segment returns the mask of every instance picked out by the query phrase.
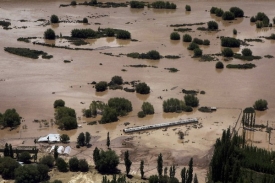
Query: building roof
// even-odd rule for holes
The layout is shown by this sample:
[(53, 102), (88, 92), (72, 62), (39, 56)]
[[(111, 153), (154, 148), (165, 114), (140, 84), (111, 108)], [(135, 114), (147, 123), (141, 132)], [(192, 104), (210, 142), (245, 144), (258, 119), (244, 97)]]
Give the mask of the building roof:
[(38, 140), (38, 142), (60, 142), (60, 135), (58, 134), (48, 134), (48, 135), (44, 137), (40, 137)]

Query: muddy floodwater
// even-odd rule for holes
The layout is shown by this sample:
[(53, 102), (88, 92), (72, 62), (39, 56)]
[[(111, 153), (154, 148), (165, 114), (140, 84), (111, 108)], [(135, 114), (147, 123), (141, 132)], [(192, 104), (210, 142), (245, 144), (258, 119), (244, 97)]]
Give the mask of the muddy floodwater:
[[(176, 162), (180, 165), (187, 165), (188, 161), (184, 157), (196, 156), (200, 159), (204, 157), (204, 162), (209, 162), (208, 154), (217, 137), (229, 126), (234, 126), (243, 108), (252, 106), (257, 99), (264, 99), (268, 101), (268, 110), (256, 114), (256, 123), (275, 125), (275, 73), (275, 58), (267, 59), (265, 55), (274, 55), (275, 42), (261, 37), (264, 42), (249, 42), (248, 46), (242, 46), (234, 51), (240, 53), (242, 49), (246, 47), (251, 49), (254, 55), (261, 56), (263, 59), (250, 61), (257, 66), (252, 69), (228, 69), (216, 70), (215, 65), (217, 61), (203, 62), (196, 58), (191, 58), (194, 52), (187, 50), (188, 44), (181, 41), (184, 33), (180, 32), (181, 40), (177, 41), (171, 41), (170, 36), (174, 28), (170, 24), (205, 23), (204, 25), (199, 25), (180, 27), (193, 29), (189, 33), (193, 38), (210, 39), (210, 46), (200, 46), (204, 54), (212, 54), (221, 53), (220, 36), (233, 36), (232, 30), (236, 29), (238, 33), (235, 37), (242, 40), (247, 39), (255, 39), (261, 36), (269, 36), (275, 32), (273, 27), (257, 29), (255, 23), (250, 23), (250, 17), (255, 15), (259, 12), (264, 12), (272, 20), (275, 16), (274, 1), (213, 1), (209, 0), (189, 1), (172, 0), (177, 6), (176, 10), (135, 9), (129, 7), (107, 8), (100, 8), (88, 6), (77, 6), (59, 7), (60, 4), (69, 4), (71, 1), (63, 1), (29, 0), (25, 1), (13, 0), (3, 0), (0, 4), (0, 20), (5, 20), (11, 22), (11, 30), (0, 29), (0, 113), (9, 108), (15, 108), (24, 119), (20, 127), (11, 131), (7, 129), (1, 130), (1, 139), (35, 137), (52, 133), (65, 133), (70, 135), (72, 141), (75, 141), (79, 133), (88, 131), (93, 135), (100, 136), (100, 140), (104, 140), (109, 130), (112, 139), (128, 134), (123, 134), (124, 122), (130, 122), (130, 126), (161, 123), (191, 117), (198, 117), (203, 125), (201, 129), (191, 129), (184, 143), (180, 141), (174, 131), (170, 128), (165, 132), (158, 130), (154, 131), (149, 135), (145, 133), (127, 135), (135, 137), (133, 141), (136, 147), (143, 146), (149, 148), (155, 148), (156, 154), (163, 151), (171, 152), (172, 162)], [(71, 30), (77, 28), (81, 29), (88, 28), (96, 30), (100, 28), (112, 28), (128, 30), (135, 41), (120, 40), (113, 37), (87, 40), (88, 44), (83, 46), (69, 45), (73, 48), (91, 48), (95, 50), (70, 50), (59, 48), (55, 48), (17, 41), (18, 37), (39, 37), (34, 41), (62, 46), (70, 44), (61, 38), (50, 42), (43, 39), (43, 34), (46, 29), (52, 28), (57, 35), (70, 36)], [(85, 123), (96, 119), (83, 119), (81, 109), (88, 108), (93, 99), (106, 102), (113, 97), (123, 97), (128, 99), (132, 102), (133, 110), (128, 116), (123, 117), (117, 122), (109, 124), (89, 126)], [(192, 113), (168, 114), (162, 112), (162, 101), (172, 97), (183, 99), (182, 89), (205, 91), (206, 93), (197, 95), (201, 106), (213, 106), (218, 107), (217, 112), (206, 114), (199, 112), (196, 108)], [(34, 119), (51, 121), (54, 117), (54, 111), (53, 104), (56, 99), (63, 99), (67, 106), (77, 110), (78, 122), (83, 128), (62, 132), (54, 125), (45, 127), (33, 122)], [(109, 90), (102, 93), (95, 92), (93, 85), (87, 84), (93, 81), (110, 81), (114, 75), (120, 76), (126, 81), (139, 80), (148, 84), (151, 89), (151, 93), (147, 95), (126, 92), (122, 90)], [(32, 59), (10, 54), (4, 51), (4, 47), (20, 47), (41, 50), (54, 57), (51, 59)], [(245, 17), (230, 21), (224, 21), (209, 12), (212, 6), (219, 7), (226, 11), (233, 6), (237, 6), (243, 9)], [(162, 55), (179, 55), (180, 59), (169, 59), (165, 58), (155, 61), (130, 58), (119, 54), (126, 54), (132, 52), (146, 53), (151, 50), (156, 50)], [(265, 132), (256, 132), (246, 137), (260, 146), (265, 148), (274, 149), (275, 137), (271, 136), (271, 144), (267, 143)], [(137, 117), (137, 112), (141, 110), (141, 106), (144, 101), (152, 103), (155, 109), (155, 114), (141, 119)], [(220, 31), (215, 32), (201, 31), (196, 30), (200, 26), (206, 27), (209, 20), (214, 20), (218, 22)], [(67, 21), (66, 23), (44, 25), (39, 19), (49, 20), (52, 14), (56, 14), (60, 20)], [(249, 62), (235, 59), (225, 62), (223, 56), (216, 57), (225, 64), (240, 64)], [(207, 166), (203, 161), (197, 166), (202, 168), (198, 178), (203, 182)], [(126, 65), (144, 64), (157, 67), (135, 68)], [(89, 16), (89, 25), (75, 22)], [(192, 11), (188, 13), (184, 10), (186, 4), (191, 5)], [(178, 68), (178, 72), (172, 73), (164, 68)], [(72, 60), (72, 63), (64, 63), (63, 60)], [(111, 53), (115, 56), (110, 56), (103, 53)], [(176, 128), (185, 129), (188, 127), (182, 126)], [(23, 125), (27, 125), (27, 129), (22, 129)], [(128, 70), (123, 73), (122, 69)]]

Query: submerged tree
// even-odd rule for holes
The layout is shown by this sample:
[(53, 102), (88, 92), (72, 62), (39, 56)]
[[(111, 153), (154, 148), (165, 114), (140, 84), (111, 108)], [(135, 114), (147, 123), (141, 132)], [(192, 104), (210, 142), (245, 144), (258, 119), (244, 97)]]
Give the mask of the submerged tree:
[(162, 154), (160, 153), (157, 160), (157, 167), (158, 175), (161, 176), (162, 176), (163, 168), (163, 163)]
[(124, 161), (126, 169), (126, 174), (128, 177), (131, 168), (132, 162), (129, 158), (129, 151), (127, 150), (124, 154)]

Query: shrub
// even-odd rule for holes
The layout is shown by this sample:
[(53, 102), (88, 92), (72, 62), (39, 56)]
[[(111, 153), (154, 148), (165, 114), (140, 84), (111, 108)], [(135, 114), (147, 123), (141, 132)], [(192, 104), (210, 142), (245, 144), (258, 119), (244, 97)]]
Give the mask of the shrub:
[(83, 19), (83, 23), (88, 23), (88, 19), (86, 17), (84, 18)]
[(175, 32), (174, 32), (170, 34), (170, 39), (173, 40), (180, 40), (180, 36), (179, 33)]
[(231, 7), (230, 10), (230, 12), (234, 13), (234, 16), (237, 17), (243, 17), (244, 15), (244, 14), (243, 10), (238, 7)]
[(211, 15), (212, 14), (215, 14), (215, 11), (219, 8), (215, 7), (212, 7), (210, 10)]
[(207, 39), (206, 38), (203, 42), (203, 45), (210, 45), (210, 41)]
[(77, 172), (79, 169), (79, 161), (77, 157), (73, 157), (69, 159), (69, 170), (73, 172)]
[(262, 28), (263, 27), (263, 23), (261, 22), (257, 22), (256, 25), (257, 28)]
[(218, 17), (222, 17), (222, 16), (224, 12), (221, 8), (217, 8), (215, 11), (216, 16)]
[(119, 30), (118, 32), (117, 30), (116, 37), (118, 39), (131, 39), (131, 33), (125, 30)]
[(75, 117), (67, 116), (62, 118), (61, 118), (58, 123), (60, 128), (66, 130), (76, 129), (77, 127), (77, 121)]
[(184, 96), (184, 99), (185, 103), (187, 106), (196, 107), (199, 105), (199, 101), (197, 97), (196, 96), (191, 94), (188, 94)]
[(193, 41), (195, 43), (199, 45), (202, 45), (203, 44), (203, 40), (198, 38), (194, 38)]
[(15, 171), (15, 182), (17, 183), (21, 183), (26, 182), (31, 183), (42, 182), (48, 179), (49, 178), (48, 171), (49, 171), (48, 167), (44, 165), (38, 164), (37, 166), (31, 165), (27, 165), (18, 167)]
[(47, 156), (43, 156), (40, 160), (39, 158), (39, 163), (42, 164), (43, 164), (49, 167), (50, 168), (52, 168), (54, 165), (54, 160), (55, 160), (53, 156), (51, 155), (45, 155)]
[(264, 21), (262, 20), (268, 16), (266, 14), (262, 12), (258, 12), (256, 16), (255, 15), (255, 19), (259, 21)]
[(240, 47), (240, 41), (238, 39), (227, 37), (223, 37), (221, 40), (221, 46), (226, 47)]
[(73, 6), (77, 5), (76, 1), (71, 1), (71, 5)]
[[(163, 112), (181, 112), (183, 111), (190, 112), (190, 108), (185, 105), (184, 101), (174, 98), (169, 98), (171, 99), (164, 100), (163, 103)], [(192, 112), (192, 107), (191, 110)]]
[(149, 94), (150, 92), (150, 88), (147, 84), (143, 82), (144, 83), (138, 83), (136, 86), (136, 92), (142, 94)]
[(86, 160), (87, 159), (81, 159), (80, 158), (78, 167), (81, 172), (87, 172), (89, 170), (89, 166)]
[(190, 5), (186, 5), (185, 7), (186, 11), (191, 11), (191, 6)]
[(59, 19), (57, 15), (51, 15), (50, 21), (52, 22), (50, 23), (59, 23)]
[(233, 50), (230, 48), (227, 48), (223, 49), (222, 53), (224, 57), (232, 57), (234, 54)]
[(19, 154), (19, 161), (21, 161), (25, 163), (30, 163), (31, 157), (30, 153), (26, 151), (25, 151)]
[(96, 164), (96, 169), (101, 173), (112, 173), (117, 171), (117, 166), (119, 163), (119, 158), (116, 154), (115, 151), (111, 150), (106, 150), (108, 151), (101, 150), (99, 154), (99, 151), (96, 156), (96, 158), (94, 155), (95, 166)]
[(108, 27), (105, 31), (107, 37), (111, 37), (115, 36), (115, 32), (114, 29), (109, 28)]
[(96, 32), (94, 30), (90, 29), (73, 29), (71, 32), (71, 37), (80, 38), (92, 38), (96, 37)]
[(103, 123), (107, 123), (114, 122), (118, 120), (118, 115), (116, 111), (117, 110), (110, 107), (105, 107), (103, 111), (101, 121), (99, 122)]
[(61, 99), (57, 99), (59, 100), (55, 100), (54, 104), (54, 108), (60, 107), (64, 107), (65, 106), (65, 102)]
[(268, 17), (265, 17), (262, 22), (263, 22), (263, 26), (266, 27), (270, 26), (269, 25), (270, 20), (269, 19)]
[(256, 19), (253, 15), (250, 19), (250, 22), (256, 22)]
[(177, 5), (176, 7), (176, 4), (168, 2), (167, 0), (167, 2), (161, 1), (157, 1), (155, 2), (154, 2), (151, 4), (153, 8), (160, 9), (176, 9)]
[(154, 108), (152, 104), (148, 102), (143, 102), (142, 107), (141, 107), (143, 112), (144, 112), (145, 115), (150, 114), (154, 114)]
[(15, 109), (7, 109), (3, 115), (2, 114), (2, 118), (0, 114), (0, 124), (4, 127), (13, 127), (17, 126), (21, 124), (20, 120), (20, 116), (19, 115), (16, 111)]
[(15, 175), (14, 174), (15, 170), (20, 166), (18, 162), (16, 162), (16, 160), (10, 157), (0, 157), (0, 172), (2, 176), (3, 179), (14, 179)]
[(224, 68), (224, 64), (223, 63), (219, 61), (219, 62), (216, 63), (216, 68), (219, 69), (223, 69)]
[(146, 57), (147, 59), (158, 60), (162, 57), (161, 56), (158, 51), (154, 50), (150, 50), (152, 51), (148, 51), (146, 54)]
[(227, 11), (225, 11), (222, 16), (222, 19), (225, 20), (234, 20), (235, 18), (235, 17), (234, 13)]
[(218, 23), (214, 21), (210, 21), (206, 24), (208, 25), (208, 29), (211, 30), (217, 30), (218, 28)]
[(96, 91), (99, 92), (105, 91), (107, 88), (107, 82), (103, 81), (99, 81), (101, 82), (98, 82), (95, 86)]
[(143, 2), (135, 1), (130, 1), (130, 7), (133, 8), (144, 8), (144, 3)]
[(270, 39), (275, 40), (275, 34), (273, 33), (272, 32), (271, 36), (267, 37), (267, 39)]
[(57, 168), (60, 172), (67, 172), (68, 170), (68, 165), (65, 161), (65, 160), (61, 158), (57, 158), (56, 160), (56, 164)]
[(191, 42), (192, 41), (192, 37), (188, 34), (184, 34), (183, 37), (183, 42)]
[(143, 111), (139, 111), (138, 114), (139, 119), (140, 118), (144, 118), (146, 115)]
[(194, 57), (201, 57), (202, 55), (202, 50), (200, 48), (196, 48), (195, 50), (194, 48)]
[(60, 137), (60, 141), (63, 143), (66, 143), (70, 141), (70, 137), (66, 134), (62, 134)]
[(123, 80), (121, 76), (113, 76), (111, 80), (111, 82), (113, 82), (115, 84), (119, 85), (123, 84)]
[(245, 56), (252, 56), (252, 51), (248, 48), (244, 48), (242, 51), (242, 55)]
[(197, 44), (193, 42), (191, 43), (190, 43), (187, 49), (190, 50), (196, 50), (194, 49), (199, 48), (198, 44)]
[(235, 29), (233, 29), (233, 34), (236, 35), (237, 35), (237, 30)]
[(56, 37), (55, 32), (51, 29), (47, 29), (44, 33), (44, 37), (45, 39), (54, 40)]
[(256, 101), (255, 102), (253, 106), (256, 110), (263, 111), (267, 109), (267, 105), (268, 105), (267, 101), (262, 99), (260, 99)]

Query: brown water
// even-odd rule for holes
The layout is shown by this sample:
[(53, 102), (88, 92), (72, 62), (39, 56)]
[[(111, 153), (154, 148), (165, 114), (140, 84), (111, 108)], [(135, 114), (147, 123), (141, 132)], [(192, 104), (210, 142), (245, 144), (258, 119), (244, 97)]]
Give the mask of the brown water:
[[(250, 23), (249, 18), (240, 18), (229, 23), (210, 15), (209, 11), (212, 6), (217, 6), (227, 11), (233, 5), (242, 8), (247, 16), (255, 15), (259, 11), (265, 12), (271, 20), (275, 15), (274, 8), (274, 1), (188, 1), (192, 8), (191, 13), (185, 13), (185, 2), (175, 1), (178, 6), (178, 10), (155, 10), (151, 9), (135, 10), (128, 8), (99, 8), (82, 6), (59, 8), (59, 4), (71, 3), (69, 1), (21, 1), (13, 0), (9, 1), (1, 1), (0, 8), (1, 19), (10, 19), (12, 25), (17, 27), (28, 26), (24, 29), (0, 30), (1, 39), (0, 44), (0, 78), (6, 81), (0, 81), (0, 112), (4, 112), (8, 108), (15, 108), (24, 119), (28, 129), (20, 131), (21, 127), (13, 131), (2, 130), (1, 138), (9, 138), (28, 137), (36, 137), (50, 133), (68, 133), (73, 141), (81, 131), (91, 131), (92, 135), (96, 134), (102, 136), (101, 140), (105, 138), (106, 132), (110, 131), (112, 138), (120, 136), (124, 127), (123, 122), (129, 121), (131, 126), (143, 124), (164, 122), (189, 117), (200, 117), (205, 115), (197, 111), (192, 113), (174, 114), (162, 114), (162, 100), (158, 99), (158, 95), (165, 99), (172, 97), (183, 99), (182, 89), (206, 90), (206, 95), (198, 95), (201, 106), (214, 106), (228, 108), (244, 108), (253, 105), (255, 100), (262, 98), (267, 100), (269, 109), (263, 113), (257, 113), (257, 122), (264, 123), (268, 120), (274, 125), (275, 109), (274, 84), (275, 76), (274, 72), (275, 60), (265, 58), (251, 62), (258, 66), (250, 70), (244, 70), (224, 69), (220, 71), (215, 69), (215, 62), (201, 62), (190, 57), (193, 53), (186, 49), (188, 44), (177, 41), (170, 41), (169, 37), (173, 29), (169, 24), (175, 24), (205, 22), (216, 20), (219, 24), (221, 31), (212, 33), (196, 31), (197, 26), (191, 26), (194, 32), (190, 32), (191, 36), (211, 40), (211, 45), (202, 47), (204, 54), (218, 53), (222, 50), (218, 36), (231, 36), (234, 28), (238, 30), (237, 38), (241, 39), (268, 36), (275, 32), (273, 28), (256, 29), (255, 25)], [(63, 99), (68, 106), (76, 110), (77, 116), (81, 117), (81, 109), (88, 108), (92, 100), (108, 101), (110, 97), (125, 97), (133, 103), (133, 111), (128, 116), (121, 118), (119, 122), (104, 125), (88, 126), (83, 123), (85, 119), (78, 120), (84, 127), (66, 132), (61, 132), (54, 126), (40, 128), (39, 124), (33, 123), (33, 119), (45, 119), (49, 120), (54, 118), (53, 102), (57, 99)], [(95, 40), (87, 40), (90, 44), (83, 47), (99, 48), (93, 51), (74, 51), (40, 46), (16, 41), (20, 37), (43, 37), (43, 32), (48, 28), (53, 28), (57, 34), (70, 35), (70, 31), (75, 28), (90, 28), (97, 30), (99, 26), (103, 28), (115, 28), (128, 30), (138, 42), (123, 41), (112, 38), (103, 38)], [(113, 75), (121, 75), (125, 81), (140, 80), (148, 84), (152, 91), (150, 95), (142, 95), (120, 91), (108, 91), (98, 94), (92, 86), (86, 84), (95, 81), (109, 81)], [(100, 54), (106, 52), (116, 54), (134, 52), (146, 52), (155, 49), (163, 55), (181, 55), (180, 59), (175, 60), (163, 59), (159, 61), (140, 60), (124, 57), (113, 57)], [(27, 47), (33, 49), (42, 50), (55, 57), (49, 60), (25, 58), (7, 53), (3, 48), (8, 47)], [(61, 23), (57, 25), (39, 26), (42, 22), (34, 22), (40, 18), (48, 19), (52, 14), (56, 14), (63, 20), (76, 21), (88, 16), (97, 15), (109, 15), (101, 18), (89, 18), (90, 26), (77, 23)], [(251, 42), (249, 47), (255, 55), (263, 56), (269, 54), (274, 56), (274, 41), (264, 39), (264, 43)], [(136, 114), (140, 109), (143, 101), (151, 102), (154, 106), (156, 114), (142, 119), (137, 118)], [(122, 67), (131, 64), (141, 64), (154, 65), (159, 68), (140, 68)], [(162, 140), (155, 140), (161, 135), (157, 134), (146, 139), (165, 147), (166, 141), (161, 144)], [(216, 135), (201, 150), (202, 154), (207, 152), (215, 141)], [(214, 113), (216, 119), (223, 119), (227, 112)], [(174, 67), (180, 70), (176, 73), (170, 73), (163, 68)], [(220, 134), (222, 128), (218, 127), (209, 131), (209, 135), (214, 132)], [(236, 59), (224, 63), (244, 63)], [(205, 134), (196, 133), (194, 137), (202, 138)], [(73, 59), (71, 63), (64, 64), (65, 59)], [(209, 119), (205, 118), (201, 123), (207, 123)], [(28, 22), (18, 22), (22, 19), (28, 20)], [(57, 40), (55, 44), (63, 44)], [(174, 149), (172, 145), (166, 148)], [(242, 48), (234, 51), (240, 52)], [(127, 73), (120, 70), (126, 69)], [(98, 22), (102, 25), (94, 25)], [(176, 85), (176, 89), (170, 90)]]

